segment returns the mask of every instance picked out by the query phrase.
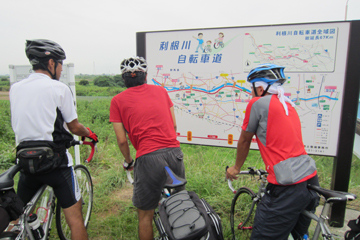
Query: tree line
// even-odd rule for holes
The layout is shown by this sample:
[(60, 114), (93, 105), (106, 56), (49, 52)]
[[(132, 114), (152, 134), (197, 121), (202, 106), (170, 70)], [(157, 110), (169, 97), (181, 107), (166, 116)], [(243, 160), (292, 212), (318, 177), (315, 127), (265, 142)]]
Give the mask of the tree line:
[[(125, 85), (121, 75), (120, 74), (118, 75), (110, 76), (106, 75), (98, 76), (94, 78), (93, 83), (95, 86), (104, 87), (120, 87), (125, 88)], [(79, 84), (85, 86), (89, 85), (89, 81), (85, 79), (81, 79), (79, 82)]]

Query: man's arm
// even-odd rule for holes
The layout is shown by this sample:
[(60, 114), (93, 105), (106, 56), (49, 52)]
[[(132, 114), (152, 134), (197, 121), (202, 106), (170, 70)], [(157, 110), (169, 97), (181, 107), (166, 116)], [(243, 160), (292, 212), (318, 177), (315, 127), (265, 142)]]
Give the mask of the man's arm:
[(66, 123), (68, 128), (69, 128), (70, 132), (78, 136), (89, 136), (90, 132), (89, 131), (83, 124), (79, 123), (77, 119), (74, 119), (72, 122), (68, 123)]
[(130, 151), (128, 143), (126, 136), (126, 131), (122, 123), (117, 122), (113, 122), (113, 128), (115, 132), (119, 148), (127, 163), (131, 163), (133, 159), (132, 158), (130, 154)]
[(175, 115), (174, 111), (174, 107), (172, 106), (170, 109), (173, 120), (175, 132), (177, 131), (177, 127)]
[(237, 155), (235, 165), (227, 169), (226, 177), (230, 179), (230, 180), (237, 179), (236, 175), (240, 172), (240, 170), (244, 163), (249, 152), (251, 141), (254, 135), (254, 133), (243, 131), (242, 131), (238, 142), (237, 149)]

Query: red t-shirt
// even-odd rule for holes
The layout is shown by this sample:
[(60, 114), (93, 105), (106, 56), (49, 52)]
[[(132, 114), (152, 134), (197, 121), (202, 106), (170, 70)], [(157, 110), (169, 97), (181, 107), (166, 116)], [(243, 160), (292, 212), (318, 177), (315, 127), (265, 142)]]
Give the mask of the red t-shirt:
[[(288, 159), (298, 157), (303, 155), (307, 155), (302, 139), (301, 126), (300, 120), (296, 111), (288, 102), (287, 104), (289, 113), (287, 117), (282, 103), (278, 99), (277, 95), (269, 95), (262, 97), (257, 97), (252, 99), (247, 106), (244, 120), (242, 130), (249, 132), (255, 133), (260, 152), (266, 167), (266, 169), (269, 174), (267, 179), (269, 183), (278, 184), (274, 171), (274, 165)], [(300, 179), (297, 183), (302, 182), (316, 175), (316, 171)]]
[(130, 140), (134, 147), (137, 151), (136, 158), (148, 153), (164, 148), (180, 147), (180, 144), (176, 137), (176, 133), (174, 128), (174, 124), (170, 109), (174, 105), (169, 97), (167, 92), (163, 87), (145, 84), (138, 86), (129, 88), (121, 93), (113, 97), (110, 108), (110, 122), (122, 122), (128, 134)]

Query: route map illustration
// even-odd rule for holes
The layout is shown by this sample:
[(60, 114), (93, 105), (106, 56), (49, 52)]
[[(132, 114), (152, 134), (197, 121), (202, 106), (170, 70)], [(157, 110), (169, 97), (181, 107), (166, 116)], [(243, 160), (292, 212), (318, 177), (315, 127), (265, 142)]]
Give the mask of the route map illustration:
[[(211, 53), (207, 50), (195, 54), (200, 48), (199, 39), (218, 34), (219, 30), (204, 30), (199, 34), (192, 31), (183, 31), (175, 36), (183, 36), (178, 42), (185, 42), (189, 37), (198, 34), (198, 39), (186, 42), (188, 47), (184, 52), (147, 51), (148, 71), (148, 84), (154, 84), (165, 88), (174, 104), (177, 126), (178, 140), (183, 143), (230, 147), (236, 148), (245, 114), (247, 104), (251, 99), (251, 86), (246, 80), (249, 70), (261, 63), (272, 63), (285, 66), (286, 81), (283, 86), (286, 95), (294, 104), (301, 121), (303, 138), (306, 150), (309, 154), (330, 155), (336, 155), (337, 141), (343, 94), (343, 73), (345, 68), (338, 56), (339, 52), (338, 45), (344, 44), (344, 38), (337, 36), (341, 33), (340, 27), (329, 24), (315, 26), (311, 25), (291, 26), (284, 29), (272, 27), (271, 29), (225, 29), (221, 31), (224, 41), (223, 48), (213, 49)], [(147, 41), (152, 45), (162, 41), (168, 33), (147, 35)], [(208, 62), (190, 62), (195, 56), (199, 59), (209, 58)], [(255, 137), (251, 145), (251, 149), (258, 149)], [(169, 42), (173, 41), (174, 35), (169, 37)], [(180, 62), (181, 57), (188, 60)], [(215, 59), (222, 62), (215, 63)]]
[[(298, 30), (276, 31), (273, 30), (246, 32), (244, 39), (244, 47), (245, 71), (251, 70), (252, 66), (260, 63), (269, 62), (286, 67), (287, 72), (333, 72), (334, 70), (337, 38), (337, 28), (332, 28), (330, 29), (320, 29)], [(273, 36), (277, 36), (269, 38), (269, 36)]]

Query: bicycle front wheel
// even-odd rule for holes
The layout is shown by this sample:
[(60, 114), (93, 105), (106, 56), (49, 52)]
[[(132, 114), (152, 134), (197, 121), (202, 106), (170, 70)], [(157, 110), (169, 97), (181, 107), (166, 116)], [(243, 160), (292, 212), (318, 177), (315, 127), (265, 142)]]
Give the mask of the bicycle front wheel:
[(233, 240), (238, 239), (250, 239), (252, 231), (256, 209), (259, 200), (254, 200), (256, 196), (252, 190), (245, 187), (241, 187), (237, 192), (232, 200), (230, 216), (230, 221)]
[[(80, 188), (82, 199), (81, 197), (82, 205), (82, 211), (84, 222), (85, 227), (87, 228), (89, 223), (93, 204), (93, 187), (90, 173), (86, 167), (82, 165), (75, 165), (74, 170)], [(60, 204), (57, 204), (56, 213), (56, 225), (59, 237), (62, 240), (66, 240), (71, 239), (71, 232), (69, 226), (68, 226), (63, 212), (61, 208)]]

